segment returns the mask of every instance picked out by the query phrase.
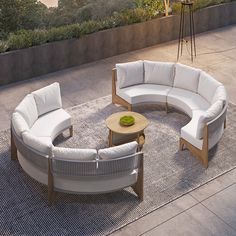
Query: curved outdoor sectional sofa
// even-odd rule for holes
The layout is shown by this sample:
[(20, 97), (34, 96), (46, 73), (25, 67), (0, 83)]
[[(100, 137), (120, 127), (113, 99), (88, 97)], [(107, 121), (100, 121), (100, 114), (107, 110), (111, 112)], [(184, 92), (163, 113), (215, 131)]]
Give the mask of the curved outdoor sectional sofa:
[(68, 129), (70, 130), (70, 136), (74, 135), (71, 117), (62, 107), (60, 88), (58, 82), (33, 92), (25, 97), (15, 109), (11, 119), (11, 159), (18, 159), (21, 166), (27, 174), (37, 181), (48, 186), (48, 195), (50, 204), (53, 201), (55, 190), (73, 193), (104, 193), (119, 190), (129, 186), (136, 192), (140, 199), (143, 199), (143, 153), (138, 152), (139, 149), (136, 141), (118, 146), (98, 150), (94, 149), (74, 149), (54, 146), (53, 141), (59, 134)]
[(226, 123), (227, 101), (227, 95), (224, 86), (204, 71), (178, 63), (173, 63), (142, 60), (132, 62), (117, 64), (115, 69), (113, 69), (112, 90), (112, 102), (126, 106), (131, 111), (133, 106), (142, 103), (164, 103), (168, 113), (168, 105), (173, 106), (185, 112), (191, 119), (188, 124), (181, 128), (180, 143), (181, 151), (185, 145), (192, 154), (200, 159), (206, 168), (208, 165), (208, 151), (218, 143), (223, 133)]

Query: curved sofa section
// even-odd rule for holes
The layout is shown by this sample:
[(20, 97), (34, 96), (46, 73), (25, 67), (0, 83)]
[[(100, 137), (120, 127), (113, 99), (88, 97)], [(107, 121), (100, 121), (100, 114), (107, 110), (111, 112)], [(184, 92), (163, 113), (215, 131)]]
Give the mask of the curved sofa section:
[(168, 106), (173, 106), (185, 112), (191, 119), (187, 125), (181, 128), (180, 145), (181, 150), (185, 147), (189, 149), (192, 154), (200, 159), (206, 168), (208, 165), (208, 150), (215, 146), (219, 141), (224, 131), (227, 109), (227, 95), (224, 86), (204, 71), (178, 63), (150, 61), (138, 61), (116, 64), (116, 68), (113, 69), (112, 78), (112, 102), (125, 106), (130, 110), (136, 105), (143, 103), (160, 103), (164, 104), (168, 113)]
[(71, 137), (73, 134), (73, 129), (71, 117), (62, 107), (60, 88), (59, 83), (53, 83), (26, 96), (15, 109), (12, 115), (11, 122), (11, 158), (14, 160), (18, 159), (21, 166), (27, 174), (37, 181), (48, 186), (48, 191), (49, 203), (52, 203), (55, 191), (60, 191), (72, 193), (104, 193), (119, 190), (131, 185), (141, 200), (143, 198), (143, 179), (142, 175), (143, 161), (143, 153), (138, 152), (138, 146), (137, 142), (133, 142), (114, 147), (97, 150), (95, 149), (66, 148), (53, 146), (53, 141), (57, 136), (68, 129)]

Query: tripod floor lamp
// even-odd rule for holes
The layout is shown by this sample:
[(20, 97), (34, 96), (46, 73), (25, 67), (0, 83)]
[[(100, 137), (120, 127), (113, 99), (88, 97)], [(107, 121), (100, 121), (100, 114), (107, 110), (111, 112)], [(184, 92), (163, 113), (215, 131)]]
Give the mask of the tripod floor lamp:
[(189, 0), (183, 0), (185, 1), (181, 1), (181, 11), (180, 22), (179, 35), (178, 48), (177, 61), (179, 58), (181, 54), (182, 56), (183, 49), (184, 37), (188, 35), (186, 35), (186, 22), (185, 18), (189, 17), (189, 24), (190, 40), (191, 54), (191, 58), (192, 62), (195, 55), (196, 58), (196, 51), (195, 34), (194, 25), (193, 6), (193, 2)]

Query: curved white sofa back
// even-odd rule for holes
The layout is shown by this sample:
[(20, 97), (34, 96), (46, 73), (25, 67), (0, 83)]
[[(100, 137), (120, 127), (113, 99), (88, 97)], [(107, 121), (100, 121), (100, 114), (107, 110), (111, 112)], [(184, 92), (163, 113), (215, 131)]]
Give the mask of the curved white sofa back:
[(39, 182), (48, 185), (49, 175), (53, 176), (54, 188), (58, 190), (73, 192), (86, 193), (106, 192), (124, 188), (137, 182), (139, 164), (142, 154), (137, 153), (138, 142), (133, 142), (115, 147), (97, 150), (95, 149), (89, 149), (54, 147), (53, 140), (61, 133), (72, 126), (71, 117), (66, 111), (62, 109), (62, 104), (59, 83), (53, 83), (26, 96), (16, 108), (12, 115), (11, 126), (14, 141), (18, 151), (18, 159), (23, 169), (33, 178)]
[[(202, 149), (203, 141), (202, 142), (204, 125), (222, 116), (222, 114), (225, 118), (227, 107), (227, 94), (223, 85), (208, 74), (202, 70), (198, 69), (178, 63), (161, 62), (142, 60), (132, 62), (116, 64), (116, 79), (115, 94), (117, 95), (129, 104), (133, 105), (146, 102), (151, 103), (161, 102), (167, 104), (172, 105), (182, 110), (192, 118), (190, 122), (181, 129), (181, 136), (199, 149)], [(208, 149), (212, 148), (219, 140), (223, 132), (223, 122), (214, 127), (214, 129), (209, 131), (209, 142)]]
[[(62, 109), (62, 104), (59, 83), (54, 83), (50, 85), (38, 90), (33, 92), (25, 97), (15, 109), (12, 118), (12, 122), (16, 132), (19, 137), (21, 137), (24, 131), (30, 131), (39, 119), (44, 116), (44, 117), (48, 115), (48, 113)], [(45, 136), (44, 134), (40, 136)]]
[(49, 151), (56, 136), (65, 130), (71, 127), (71, 117), (62, 107), (60, 88), (59, 83), (54, 83), (50, 85), (35, 91), (30, 94), (26, 95), (25, 97), (15, 109), (12, 115), (11, 121), (13, 130), (19, 139), (23, 140), (24, 143), (35, 150), (45, 155), (49, 156)]
[[(190, 92), (195, 93), (203, 97), (208, 104), (213, 104), (218, 100), (227, 101), (227, 95), (223, 85), (211, 76), (205, 72), (195, 68), (177, 63), (162, 62), (158, 62), (143, 60), (145, 61), (139, 61), (117, 64), (116, 63), (117, 77), (117, 84), (116, 88), (118, 93), (119, 93), (121, 89), (129, 88), (130, 86), (145, 85), (159, 85), (175, 88), (183, 89)], [(131, 104), (135, 104), (135, 100), (134, 102)]]
[[(63, 191), (74, 193), (105, 193), (125, 188), (134, 184), (137, 182), (139, 165), (140, 165), (140, 161), (143, 154), (135, 151), (137, 150), (137, 142), (133, 142), (115, 147), (98, 150), (100, 156), (95, 149), (77, 149), (53, 147), (52, 148), (53, 157), (46, 156), (23, 144), (23, 149), (18, 146), (19, 150), (18, 159), (22, 167), (28, 175), (43, 184), (48, 185), (48, 168), (50, 164), (51, 173), (53, 177), (54, 190)], [(101, 152), (106, 152), (107, 154), (104, 160), (102, 157)], [(116, 156), (112, 155), (115, 151)]]

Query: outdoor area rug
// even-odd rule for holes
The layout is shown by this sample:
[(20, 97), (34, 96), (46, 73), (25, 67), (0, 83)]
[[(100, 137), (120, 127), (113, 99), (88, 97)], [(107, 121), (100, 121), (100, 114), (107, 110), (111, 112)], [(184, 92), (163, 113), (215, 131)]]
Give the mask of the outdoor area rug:
[[(47, 200), (47, 188), (32, 179), (25, 174), (18, 162), (10, 160), (10, 134), (9, 130), (1, 132), (0, 137), (0, 235), (107, 235), (170, 202), (235, 167), (236, 163), (236, 105), (230, 104), (228, 109), (227, 126), (223, 137), (217, 146), (210, 151), (210, 158), (208, 170), (204, 168), (197, 159), (190, 155), (189, 151), (178, 151), (180, 128), (189, 122), (189, 118), (184, 114), (172, 108), (167, 115), (163, 107), (155, 105), (139, 106), (133, 110), (146, 116), (150, 123), (145, 131), (146, 137), (146, 142), (143, 149), (144, 155), (144, 202), (140, 201), (130, 188), (116, 192), (97, 195), (77, 195), (62, 193), (57, 193), (55, 203), (49, 207)], [(112, 113), (124, 110), (124, 108), (111, 104), (111, 96), (107, 96), (66, 110), (73, 116), (74, 130), (73, 138), (68, 138), (68, 131), (61, 135), (55, 140), (55, 145), (76, 148), (103, 148), (107, 146), (108, 131), (105, 124), (105, 119)]]

